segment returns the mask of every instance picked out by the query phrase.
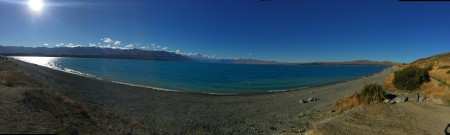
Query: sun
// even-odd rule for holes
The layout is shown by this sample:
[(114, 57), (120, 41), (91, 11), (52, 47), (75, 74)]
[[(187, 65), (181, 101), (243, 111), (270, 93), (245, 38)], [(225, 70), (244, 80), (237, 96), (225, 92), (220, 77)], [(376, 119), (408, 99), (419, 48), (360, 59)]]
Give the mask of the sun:
[(28, 3), (29, 6), (31, 10), (32, 10), (36, 12), (40, 12), (42, 9), (44, 5), (43, 1), (41, 0), (29, 0)]

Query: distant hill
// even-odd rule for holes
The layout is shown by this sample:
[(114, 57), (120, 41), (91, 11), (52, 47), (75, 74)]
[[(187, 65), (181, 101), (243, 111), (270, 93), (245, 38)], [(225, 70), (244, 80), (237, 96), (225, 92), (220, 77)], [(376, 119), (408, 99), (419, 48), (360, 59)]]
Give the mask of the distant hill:
[(237, 64), (284, 64), (284, 63), (273, 61), (256, 60), (252, 59), (220, 59), (216, 60), (218, 63), (222, 63)]
[(320, 62), (302, 63), (296, 63), (299, 65), (385, 65), (390, 66), (394, 65), (399, 64), (399, 63), (388, 61), (379, 61), (361, 60), (354, 60), (356, 61), (352, 61), (336, 62)]
[(0, 46), (0, 55), (11, 56), (41, 56), (64, 57), (72, 57), (95, 58), (111, 58), (134, 59), (163, 60), (172, 61), (192, 61), (206, 63), (213, 63), (236, 64), (260, 64), (283, 65), (394, 65), (398, 63), (387, 61), (380, 61), (360, 60), (344, 62), (322, 62), (300, 63), (287, 63), (283, 62), (271, 61), (248, 59), (218, 59), (205, 57), (199, 54), (193, 55), (183, 55), (170, 52), (162, 51), (152, 51), (137, 49), (113, 49), (109, 48), (87, 47), (75, 47), (71, 48), (67, 47), (57, 47), (53, 48), (41, 47), (28, 47), (6, 46)]
[(445, 66), (450, 66), (450, 51), (449, 53), (445, 53), (436, 55), (430, 57), (419, 59), (411, 63), (411, 65), (422, 66), (426, 66), (430, 65), (437, 66), (442, 66), (447, 65)]
[(177, 54), (169, 52), (163, 51), (151, 51), (136, 49), (129, 49), (125, 50), (117, 49), (106, 48), (90, 47), (76, 47), (72, 48), (66, 47), (58, 47), (54, 48), (40, 47), (32, 48), (34, 47), (27, 47), (5, 46), (0, 46), (0, 55), (13, 56), (43, 56), (66, 57), (85, 57), (108, 58), (113, 58), (136, 59), (162, 60), (185, 61), (190, 61), (190, 59), (184, 56)]

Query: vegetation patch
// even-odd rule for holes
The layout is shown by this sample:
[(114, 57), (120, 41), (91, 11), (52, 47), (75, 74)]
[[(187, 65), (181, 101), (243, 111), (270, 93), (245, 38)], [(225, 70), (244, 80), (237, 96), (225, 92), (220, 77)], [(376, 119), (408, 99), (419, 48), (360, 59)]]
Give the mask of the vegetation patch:
[(361, 94), (369, 99), (369, 101), (382, 101), (385, 97), (386, 93), (383, 89), (381, 85), (377, 84), (367, 84), (369, 85), (365, 85), (363, 89), (361, 90)]
[(437, 69), (450, 69), (450, 66), (446, 65), (444, 66), (442, 66)]
[(418, 91), (420, 93), (427, 95), (427, 97), (438, 98), (442, 99), (443, 101), (447, 102), (448, 105), (450, 105), (450, 90), (443, 88), (438, 86), (432, 82), (427, 82), (423, 84), (422, 85)]
[(333, 107), (335, 111), (339, 113), (357, 106), (369, 104), (371, 102), (377, 102), (382, 100), (385, 98), (386, 94), (381, 85), (377, 84), (369, 84), (364, 86), (364, 87), (361, 91), (361, 93), (356, 92), (350, 95), (346, 96), (341, 100), (338, 100), (333, 103)]
[(403, 69), (394, 73), (393, 85), (397, 88), (403, 90), (415, 90), (419, 88), (422, 83), (431, 81), (430, 80), (430, 77), (428, 71), (432, 70), (432, 66), (429, 66), (425, 68), (421, 68), (416, 66), (411, 66)]

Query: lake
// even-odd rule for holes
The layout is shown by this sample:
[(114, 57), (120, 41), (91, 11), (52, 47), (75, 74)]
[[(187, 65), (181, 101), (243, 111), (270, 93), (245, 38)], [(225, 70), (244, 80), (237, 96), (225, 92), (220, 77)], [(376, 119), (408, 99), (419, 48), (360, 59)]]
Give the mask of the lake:
[(221, 64), (171, 61), (138, 60), (132, 59), (81, 58), (60, 57), (22, 57), (16, 56), (12, 58), (75, 74), (131, 85), (154, 88), (159, 90), (174, 91), (193, 92), (215, 94), (251, 94), (295, 90), (346, 81), (373, 74), (387, 67), (387, 66), (360, 65), (356, 66), (300, 65), (295, 66), (289, 65), (255, 65), (233, 64)]

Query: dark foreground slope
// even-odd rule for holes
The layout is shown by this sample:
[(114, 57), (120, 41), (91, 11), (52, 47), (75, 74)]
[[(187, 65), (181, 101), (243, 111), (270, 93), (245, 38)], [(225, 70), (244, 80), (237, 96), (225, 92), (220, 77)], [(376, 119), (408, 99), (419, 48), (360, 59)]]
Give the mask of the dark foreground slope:
[[(322, 114), (330, 112), (333, 100), (359, 90), (366, 83), (382, 83), (387, 74), (392, 73), (390, 68), (376, 75), (342, 83), (319, 87), (295, 91), (262, 95), (232, 96), (221, 96), (168, 92), (119, 84), (83, 77), (18, 61), (14, 64), (2, 64), (1, 66), (11, 67), (17, 72), (39, 84), (42, 91), (58, 97), (65, 97), (71, 100), (54, 100), (55, 103), (50, 102), (45, 104), (59, 104), (75, 106), (84, 111), (70, 111), (61, 115), (62, 119), (52, 119), (47, 116), (48, 120), (63, 121), (54, 125), (40, 125), (42, 120), (29, 119), (30, 122), (22, 121), (1, 129), (0, 133), (16, 133), (20, 131), (28, 133), (41, 132), (52, 133), (57, 131), (87, 133), (103, 133), (168, 134), (263, 134), (286, 133), (298, 133), (306, 131), (313, 119), (318, 119)], [(35, 118), (31, 115), (43, 113), (51, 114), (52, 110), (58, 110), (65, 106), (48, 109), (44, 107), (28, 107), (24, 109), (29, 112), (23, 114), (23, 118)], [(23, 126), (33, 124), (43, 127), (48, 127), (48, 130), (39, 130), (32, 128), (25, 130), (20, 130)], [(318, 101), (307, 103), (299, 103), (300, 98), (305, 100), (310, 97), (316, 97)], [(0, 125), (10, 125), (14, 120), (2, 118)], [(26, 97), (26, 93), (17, 91), (15, 96)], [(16, 106), (30, 106), (28, 102), (23, 102)], [(0, 93), (11, 89), (1, 86)], [(11, 112), (7, 114), (12, 117), (16, 116), (18, 112)], [(70, 123), (71, 118), (79, 120), (73, 124)], [(68, 123), (73, 126), (61, 126)], [(19, 100), (10, 102), (21, 102)], [(0, 111), (7, 111), (5, 108)]]

